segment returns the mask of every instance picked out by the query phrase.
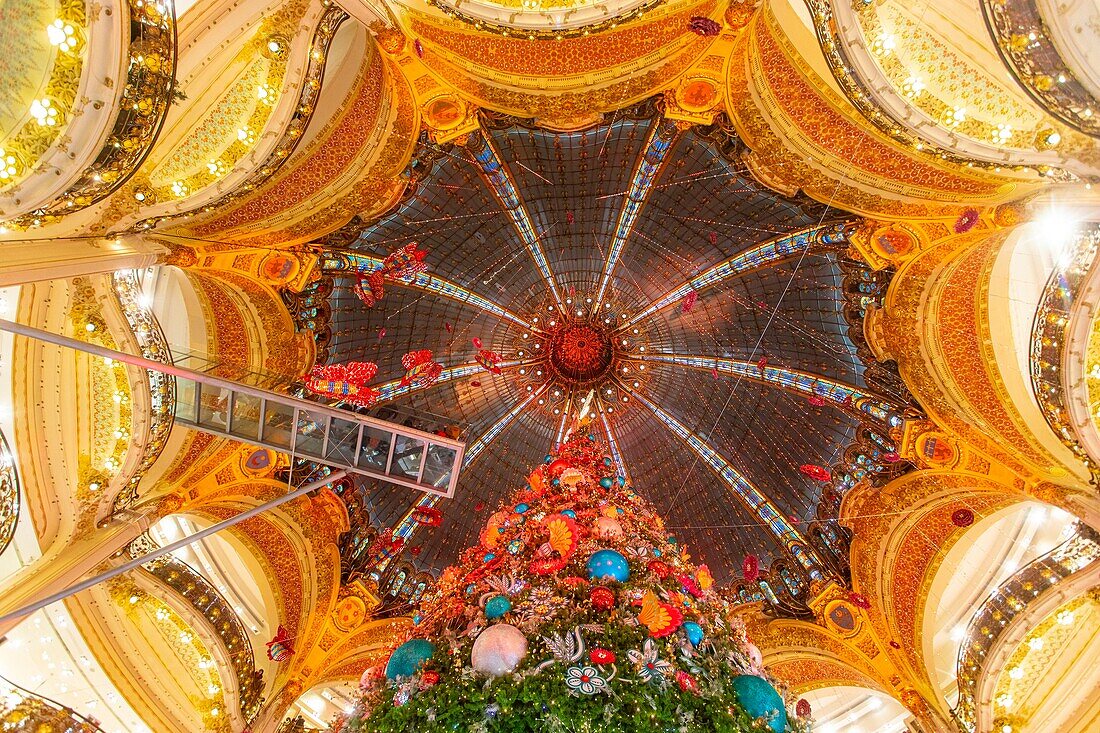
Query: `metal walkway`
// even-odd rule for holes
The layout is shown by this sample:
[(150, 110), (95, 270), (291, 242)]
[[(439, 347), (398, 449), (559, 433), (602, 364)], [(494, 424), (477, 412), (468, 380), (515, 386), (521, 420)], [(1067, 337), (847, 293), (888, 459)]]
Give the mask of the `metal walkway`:
[(465, 444), (459, 441), (230, 380), (207, 373), (114, 350), (20, 324), (0, 319), (1, 330), (167, 374), (175, 378), (174, 421), (182, 426), (289, 454), (293, 458), (304, 458), (352, 473), (450, 498), (454, 493), (464, 456)]

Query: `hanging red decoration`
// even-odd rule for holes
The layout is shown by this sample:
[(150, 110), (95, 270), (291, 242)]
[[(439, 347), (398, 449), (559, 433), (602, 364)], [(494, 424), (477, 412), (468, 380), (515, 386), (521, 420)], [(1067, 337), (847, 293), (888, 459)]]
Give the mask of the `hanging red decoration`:
[(471, 341), (475, 349), (479, 349), (479, 350), (483, 348), (483, 344), (482, 340), (478, 337), (474, 337)]
[(809, 404), (815, 407), (821, 407), (826, 404), (826, 400), (819, 395), (811, 395), (808, 399)]
[(711, 372), (712, 377), (716, 379), (720, 377), (718, 370), (716, 367), (712, 367)]
[(807, 718), (811, 716), (812, 712), (811, 706), (808, 700), (802, 698), (798, 700), (796, 707), (796, 715), (800, 718)]
[(424, 261), (427, 251), (419, 250), (417, 242), (413, 241), (390, 253), (383, 261), (383, 269), (388, 277), (394, 279), (409, 280), (428, 268)]
[(413, 512), (412, 519), (419, 524), (434, 527), (438, 526), (442, 523), (443, 515), (442, 511), (437, 508), (429, 506), (419, 506)]
[(424, 49), (422, 44), (419, 39), (414, 39), (413, 45), (414, 51), (419, 58), (423, 58), (424, 54)]
[(813, 479), (819, 481), (829, 481), (831, 478), (831, 474), (829, 470), (817, 465), (811, 464), (804, 464), (799, 467), (800, 472)]
[(448, 333), (452, 333), (453, 331), (452, 325), (448, 322), (444, 322), (445, 329)]
[(472, 388), (473, 387), (480, 387), (482, 383), (480, 381), (476, 380), (471, 380), (470, 384)]
[(422, 546), (415, 546), (408, 551), (414, 556), (419, 556), (422, 551)]
[(760, 573), (759, 560), (757, 556), (749, 554), (745, 556), (742, 562), (742, 574), (745, 580), (751, 583), (756, 581), (759, 577)]
[(704, 16), (693, 16), (689, 22), (689, 29), (693, 32), (704, 37), (715, 37), (721, 32), (721, 25), (712, 19)]
[(410, 386), (425, 387), (434, 383), (442, 373), (442, 365), (432, 360), (432, 352), (428, 350), (418, 350), (406, 353), (402, 358), (402, 365), (406, 372), (401, 381), (401, 386)]
[(271, 641), (266, 643), (268, 657), (271, 661), (280, 662), (284, 661), (294, 653), (294, 649), (290, 642), (292, 640), (283, 626), (279, 624), (276, 634)]
[(385, 336), (387, 332), (385, 328), (380, 328), (378, 332), (378, 338), (380, 342)]
[(973, 208), (966, 208), (957, 219), (954, 225), (954, 232), (960, 234), (970, 231), (979, 222), (979, 214), (977, 210)]
[(698, 300), (698, 292), (692, 289), (683, 299), (681, 303), (681, 311), (686, 314), (692, 312)]
[(851, 603), (861, 609), (869, 609), (871, 604), (868, 598), (863, 594), (855, 592), (850, 592), (847, 597)]
[(889, 644), (892, 648), (896, 650), (900, 650), (902, 648), (900, 643), (895, 640), (891, 640), (890, 639)]
[(383, 270), (376, 270), (367, 274), (360, 274), (357, 278), (356, 284), (353, 288), (354, 293), (369, 309), (375, 306), (384, 296), (384, 274)]
[(403, 548), (405, 543), (405, 539), (400, 537), (394, 537), (391, 529), (379, 537), (369, 546), (367, 552), (370, 557), (369, 565), (373, 565), (393, 557), (397, 555)]
[(566, 217), (567, 223), (571, 225), (575, 222), (575, 217), (573, 211), (566, 211)]
[(503, 373), (499, 365), (502, 360), (501, 355), (493, 351), (486, 349), (480, 349), (475, 356), (475, 361), (486, 370), (495, 375)]
[(764, 372), (768, 363), (767, 357), (763, 355), (758, 361), (756, 365), (758, 369), (762, 372)]
[(377, 400), (378, 392), (366, 385), (378, 372), (377, 365), (371, 362), (349, 362), (345, 364), (317, 365), (305, 377), (306, 390), (318, 395), (337, 398), (356, 405), (366, 407), (371, 405)]
[(973, 511), (967, 508), (961, 508), (953, 511), (951, 518), (954, 525), (958, 527), (967, 527), (972, 525), (975, 519), (975, 516)]
[(708, 238), (711, 245), (716, 245), (718, 240), (718, 236), (716, 232), (712, 231), (708, 233)]

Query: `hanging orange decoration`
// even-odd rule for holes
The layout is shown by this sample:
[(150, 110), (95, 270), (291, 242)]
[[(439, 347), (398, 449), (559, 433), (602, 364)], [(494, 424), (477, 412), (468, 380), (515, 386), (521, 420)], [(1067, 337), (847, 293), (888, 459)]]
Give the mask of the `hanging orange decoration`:
[(378, 367), (374, 362), (349, 362), (345, 364), (317, 365), (305, 377), (306, 389), (314, 394), (341, 399), (356, 405), (366, 407), (371, 405), (377, 400), (378, 392), (366, 385), (377, 373)]
[(432, 360), (431, 350), (416, 350), (405, 354), (402, 358), (402, 366), (406, 371), (401, 381), (401, 386), (410, 386), (425, 387), (434, 383), (440, 376), (442, 372), (442, 365)]

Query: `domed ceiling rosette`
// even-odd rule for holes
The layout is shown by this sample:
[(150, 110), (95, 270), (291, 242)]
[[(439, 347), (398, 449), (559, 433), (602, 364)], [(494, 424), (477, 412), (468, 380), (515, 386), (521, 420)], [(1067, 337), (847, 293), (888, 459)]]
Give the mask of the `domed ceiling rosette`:
[[(421, 529), (409, 518), (414, 497), (395, 487), (366, 486), (372, 522), (397, 529), (420, 565), (439, 568), (453, 561), (512, 487), (516, 471), (538, 459), (582, 413), (594, 418), (589, 428), (607, 442), (639, 492), (654, 502), (680, 540), (727, 581), (737, 578), (745, 555), (781, 563), (794, 586), (837, 569), (827, 544), (842, 544), (843, 532), (832, 522), (841, 494), (856, 481), (898, 467), (887, 463), (908, 397), (878, 383), (867, 385), (860, 320), (864, 308), (881, 301), (888, 278), (847, 257), (847, 236), (857, 224), (854, 216), (804, 198), (783, 196), (758, 183), (739, 160), (741, 146), (726, 124), (683, 129), (663, 119), (651, 103), (609, 115), (596, 127), (576, 132), (549, 131), (511, 118), (485, 118), (482, 131), (462, 146), (423, 145), (412, 164), (415, 182), (399, 208), (374, 223), (355, 222), (322, 244), (331, 291), (327, 362), (376, 361), (380, 366), (378, 415), (430, 429), (461, 429), (468, 444), (466, 464), (455, 500), (435, 504), (444, 514), (440, 527)], [(408, 281), (387, 283), (384, 299), (368, 309), (352, 293), (360, 271), (374, 269), (389, 252), (414, 240), (427, 252), (428, 271)], [(443, 367), (439, 380), (427, 388), (400, 387), (403, 354), (428, 348)], [(497, 374), (478, 361), (479, 350), (493, 352)]]

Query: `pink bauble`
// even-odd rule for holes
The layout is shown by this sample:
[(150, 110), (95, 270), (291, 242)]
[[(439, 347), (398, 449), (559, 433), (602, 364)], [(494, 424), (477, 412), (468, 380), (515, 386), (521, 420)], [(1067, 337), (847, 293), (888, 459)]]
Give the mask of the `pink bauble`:
[(623, 530), (621, 525), (616, 519), (609, 517), (601, 517), (596, 520), (594, 529), (597, 537), (605, 539), (620, 539), (623, 535)]
[(526, 654), (528, 641), (519, 629), (509, 624), (496, 624), (485, 629), (476, 637), (471, 654), (471, 664), (475, 671), (494, 677), (510, 673), (516, 669)]
[(754, 666), (759, 667), (763, 666), (762, 654), (758, 647), (752, 643), (748, 643), (746, 646), (747, 653)]

